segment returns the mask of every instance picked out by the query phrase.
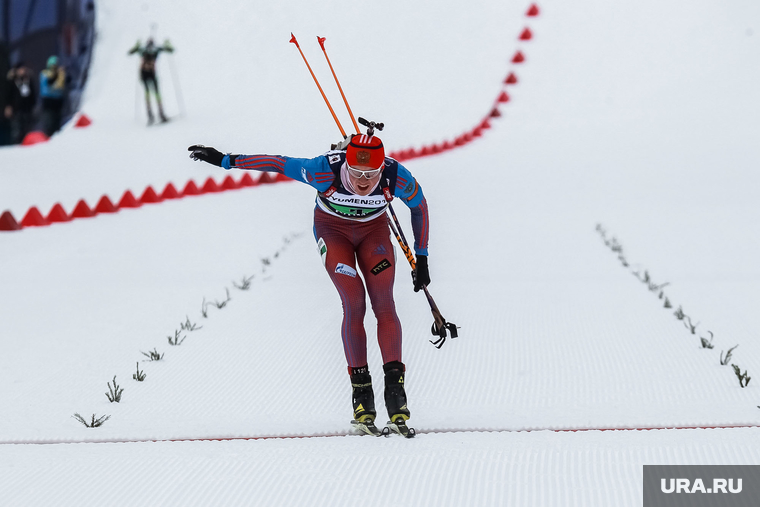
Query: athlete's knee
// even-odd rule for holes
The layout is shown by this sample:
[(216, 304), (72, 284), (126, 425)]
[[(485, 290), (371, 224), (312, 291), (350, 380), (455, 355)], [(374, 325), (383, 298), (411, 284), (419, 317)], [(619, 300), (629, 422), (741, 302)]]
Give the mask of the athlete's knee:
[(363, 319), (366, 313), (366, 302), (365, 297), (354, 294), (356, 295), (347, 295), (342, 298), (344, 314), (348, 317), (363, 321)]

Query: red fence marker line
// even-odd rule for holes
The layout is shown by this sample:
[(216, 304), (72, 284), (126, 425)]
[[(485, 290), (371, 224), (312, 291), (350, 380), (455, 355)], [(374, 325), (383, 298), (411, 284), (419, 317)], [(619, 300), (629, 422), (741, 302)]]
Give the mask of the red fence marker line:
[[(474, 139), (482, 136), (483, 130), (490, 127), (489, 118), (497, 118), (503, 116), (497, 107), (501, 104), (507, 102), (511, 99), (504, 89), (503, 89), (497, 98), (492, 108), (478, 126), (456, 138), (453, 143), (440, 145), (424, 146), (417, 150), (413, 148), (391, 152), (389, 156), (399, 161), (403, 161), (427, 156), (440, 153), (454, 147), (460, 147), (470, 142)], [(527, 41), (533, 39), (533, 33), (529, 27), (525, 27), (517, 38), (521, 41)], [(521, 50), (517, 50), (511, 60), (512, 64), (519, 64), (525, 62), (526, 59)], [(503, 82), (503, 85), (512, 85), (518, 82), (517, 77), (514, 72), (510, 72)], [(526, 13), (526, 17), (534, 17), (538, 15), (539, 11), (536, 4), (532, 4)]]

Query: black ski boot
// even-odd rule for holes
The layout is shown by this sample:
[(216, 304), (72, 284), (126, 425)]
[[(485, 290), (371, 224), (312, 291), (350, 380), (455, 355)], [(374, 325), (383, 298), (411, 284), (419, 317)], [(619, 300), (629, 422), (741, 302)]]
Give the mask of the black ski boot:
[(386, 429), (402, 435), (408, 438), (415, 436), (415, 430), (407, 427), (406, 422), (410, 416), (410, 412), (407, 407), (407, 399), (404, 386), (405, 365), (398, 361), (393, 361), (385, 364), (383, 368), (385, 373), (385, 388), (384, 395), (386, 408), (389, 416), (389, 422)]
[(397, 361), (393, 361), (385, 364), (383, 368), (385, 373), (385, 391), (384, 393), (385, 403), (391, 422), (395, 422), (399, 417), (405, 422), (410, 416), (410, 412), (407, 407), (407, 399), (404, 387), (405, 364)]
[(372, 384), (372, 380), (367, 366), (357, 368), (351, 368), (352, 399), (354, 414), (354, 419), (359, 422), (374, 421), (376, 414)]
[(352, 401), (354, 416), (352, 424), (355, 428), (364, 433), (376, 436), (380, 436), (381, 432), (374, 424), (376, 414), (371, 377), (369, 373), (368, 366), (356, 368), (350, 368), (351, 373), (350, 375), (352, 387)]

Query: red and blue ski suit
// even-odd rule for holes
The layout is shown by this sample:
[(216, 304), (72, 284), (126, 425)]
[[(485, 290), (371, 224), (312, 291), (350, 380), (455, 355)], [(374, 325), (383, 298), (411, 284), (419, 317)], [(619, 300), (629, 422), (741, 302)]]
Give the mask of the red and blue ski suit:
[[(345, 151), (331, 151), (311, 159), (264, 155), (238, 155), (234, 160), (234, 167), (241, 169), (275, 172), (310, 185), (318, 191), (314, 216), (314, 234), (326, 269), (341, 298), (344, 314), (341, 332), (348, 368), (367, 365), (366, 334), (363, 323), (366, 310), (365, 283), (377, 322), (377, 336), (384, 364), (393, 361), (402, 362), (402, 332), (393, 297), (396, 258), (385, 211), (388, 204), (384, 196), (383, 187), (387, 187), (393, 196), (400, 198), (410, 209), (414, 239), (414, 250), (417, 255), (427, 255), (429, 223), (427, 203), (421, 188), (409, 170), (395, 160), (387, 157), (380, 182), (368, 196), (356, 195), (346, 188), (344, 175)], [(221, 166), (230, 169), (230, 157), (225, 155)], [(325, 194), (332, 186), (336, 190), (329, 195)], [(364, 279), (364, 283), (357, 271), (357, 265)]]

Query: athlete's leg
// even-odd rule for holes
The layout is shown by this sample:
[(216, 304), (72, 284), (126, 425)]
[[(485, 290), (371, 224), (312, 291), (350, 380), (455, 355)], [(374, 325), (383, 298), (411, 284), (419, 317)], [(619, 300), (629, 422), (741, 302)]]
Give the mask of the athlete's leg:
[(153, 123), (153, 113), (151, 108), (150, 97), (150, 74), (143, 71), (141, 74), (141, 79), (144, 86), (145, 92), (145, 99), (146, 107), (148, 118), (149, 123)]
[(154, 90), (155, 96), (156, 101), (160, 119), (165, 122), (167, 119), (164, 113), (162, 102), (162, 98), (160, 93), (156, 75), (153, 73), (152, 80), (152, 85)]
[(372, 307), (377, 320), (377, 336), (384, 364), (393, 361), (402, 362), (402, 333), (400, 321), (397, 315), (393, 295), (393, 290), (395, 274), (395, 262), (393, 246), (390, 240), (390, 233), (385, 218), (381, 217), (366, 224), (370, 229), (357, 249), (357, 259), (365, 280)]
[(332, 217), (317, 209), (315, 213), (315, 236), (323, 241), (326, 249), (323, 259), (328, 274), (339, 293), (342, 302), (344, 315), (341, 332), (346, 359), (349, 367), (358, 368), (367, 365), (366, 334), (363, 323), (366, 310), (366, 299), (364, 285), (356, 270), (355, 249), (351, 239), (351, 223), (336, 217)]

